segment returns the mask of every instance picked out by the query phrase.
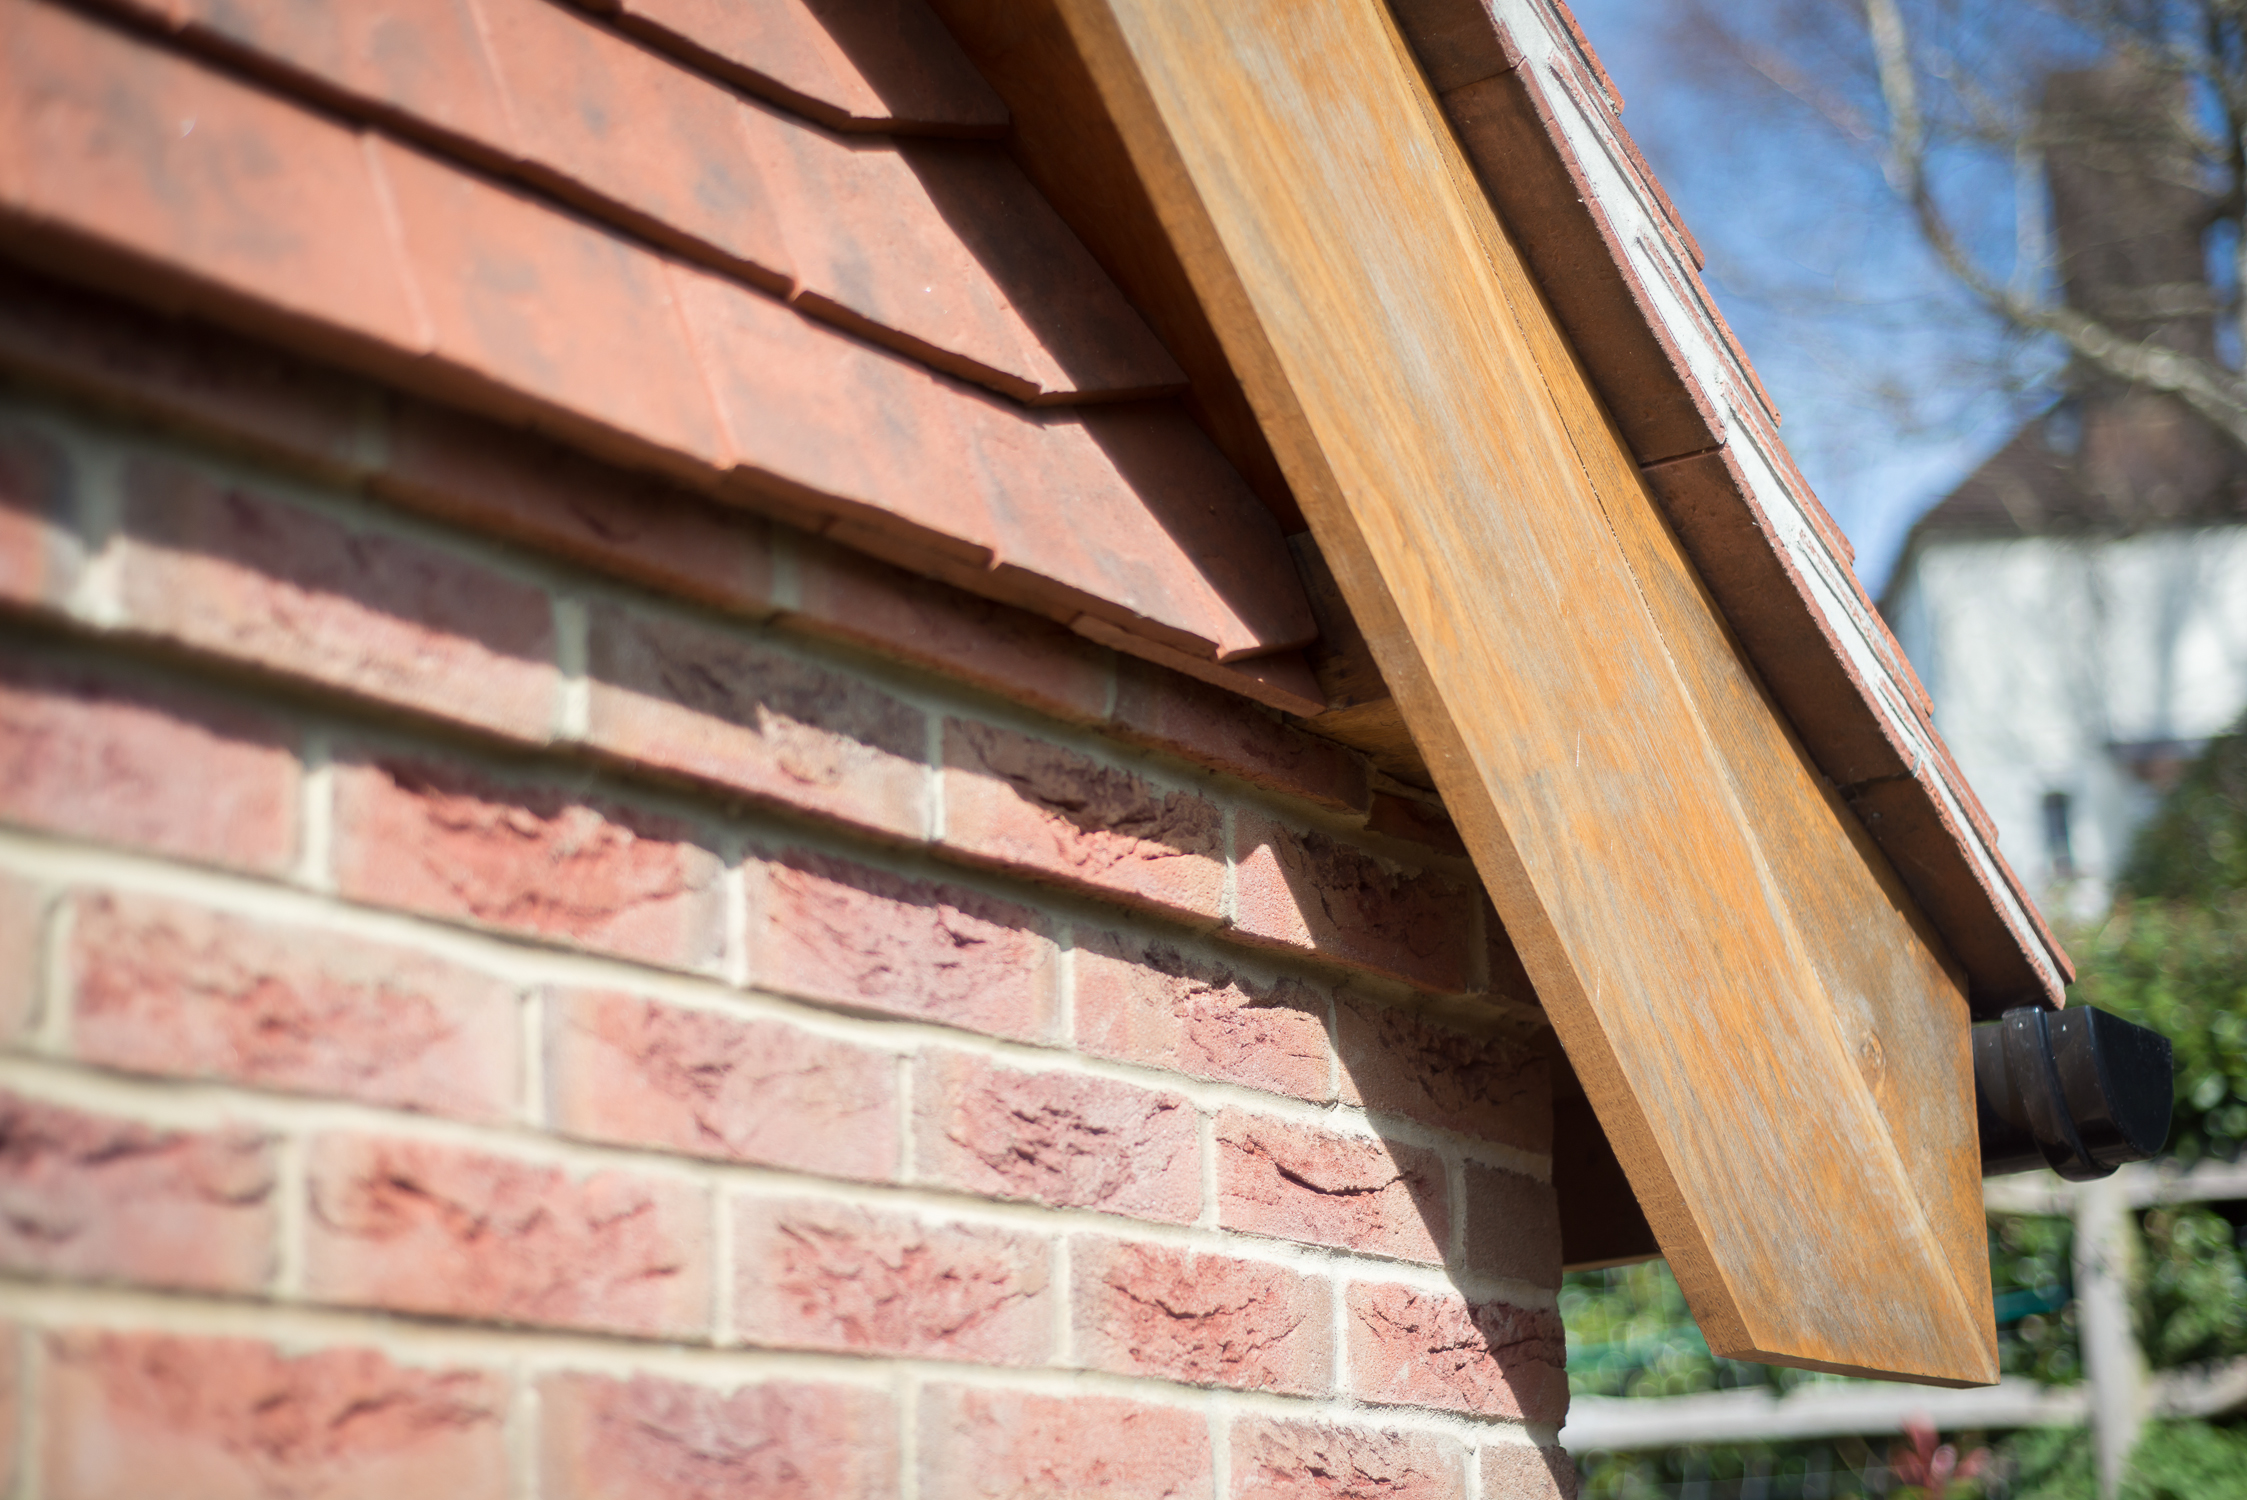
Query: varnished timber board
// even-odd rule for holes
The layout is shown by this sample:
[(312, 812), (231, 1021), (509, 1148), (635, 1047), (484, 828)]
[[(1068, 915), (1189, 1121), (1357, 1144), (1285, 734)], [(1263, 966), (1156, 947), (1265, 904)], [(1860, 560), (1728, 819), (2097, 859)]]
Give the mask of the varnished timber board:
[[(1404, 714), (1712, 1347), (1739, 1357), (1948, 1383), (1985, 1383), (1997, 1374), (1984, 1268), (1961, 1262), (1964, 1013), (1956, 982), (1754, 685), (1564, 347), (1378, 0), (1239, 0), (1199, 7), (1148, 0), (1056, 0)], [(1898, 1095), (1925, 1087), (1939, 1097), (1898, 1108)]]

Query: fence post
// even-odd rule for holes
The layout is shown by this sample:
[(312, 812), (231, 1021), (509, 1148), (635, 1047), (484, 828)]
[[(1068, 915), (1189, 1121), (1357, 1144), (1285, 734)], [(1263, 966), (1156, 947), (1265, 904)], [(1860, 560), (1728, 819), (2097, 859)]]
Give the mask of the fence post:
[(2145, 1363), (2134, 1333), (2130, 1296), (2136, 1239), (2126, 1183), (2115, 1176), (2075, 1185), (2072, 1191), (2074, 1228), (2073, 1265), (2081, 1345), (2092, 1395), (2091, 1412), (2102, 1500), (2115, 1499), (2144, 1418)]

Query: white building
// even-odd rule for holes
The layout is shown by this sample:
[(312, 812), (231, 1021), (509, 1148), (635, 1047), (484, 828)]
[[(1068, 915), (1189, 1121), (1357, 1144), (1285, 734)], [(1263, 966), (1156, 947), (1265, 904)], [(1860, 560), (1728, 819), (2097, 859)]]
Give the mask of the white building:
[[(2052, 914), (2091, 918), (2104, 908), (2135, 831), (2194, 752), (2247, 711), (2247, 456), (2174, 399), (2120, 387), (2081, 367), (2069, 374), (2070, 395), (2035, 420), (1915, 525), (1883, 595), (1882, 609), (1931, 694), (1938, 728), (1999, 829), (2002, 850)], [(2216, 299), (2208, 279), (2207, 202), (2194, 188), (2175, 88), (2122, 68), (2056, 74), (2048, 81), (2042, 121), (2058, 268), (2066, 300), (2125, 336), (2213, 359)]]

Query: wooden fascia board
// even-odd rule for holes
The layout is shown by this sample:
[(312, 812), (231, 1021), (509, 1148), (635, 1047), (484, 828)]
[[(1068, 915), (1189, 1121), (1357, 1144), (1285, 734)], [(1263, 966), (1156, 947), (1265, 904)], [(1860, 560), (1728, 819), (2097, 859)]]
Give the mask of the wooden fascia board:
[(1967, 969), (1975, 1012), (1988, 1016), (2024, 1001), (2060, 1005), (2073, 967), (1997, 847), (1995, 832), (1934, 731), (1925, 690), (1854, 574), (1852, 552), (1777, 439), (1777, 414), (1700, 278), (1689, 238), (1629, 138), (1572, 25), (1544, 0), (1396, 0), (1395, 13), (1496, 210), (1514, 233), (1554, 313), (1746, 650), (1824, 773), (1860, 809), (1870, 830)]
[[(1243, 0), (1214, 10), (1143, 0), (1057, 0), (1066, 25), (1417, 738), (1581, 1080), (1715, 1349), (1747, 1358), (1943, 1383), (1985, 1383), (1997, 1370), (1975, 1176), (1965, 999), (1930, 941), (1882, 942), (1869, 961), (1909, 948), (1920, 967), (1844, 994), (1864, 918), (1908, 919), (1901, 890), (1814, 910), (1825, 869), (1877, 885), (1887, 869), (1816, 775), (1746, 664), (1556, 327), (1380, 0)], [(1883, 1070), (1887, 1044), (1916, 1050)]]

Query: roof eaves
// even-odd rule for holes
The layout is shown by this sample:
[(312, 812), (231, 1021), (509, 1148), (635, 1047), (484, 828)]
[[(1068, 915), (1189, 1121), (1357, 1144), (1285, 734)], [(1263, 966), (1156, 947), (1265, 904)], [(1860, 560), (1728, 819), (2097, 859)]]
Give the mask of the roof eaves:
[(2073, 967), (1997, 848), (1995, 833), (1931, 724), (1928, 696), (1853, 572), (1853, 553), (1777, 438), (1778, 415), (1699, 276), (1689, 238), (1616, 117), (1614, 95), (1565, 7), (1542, 0), (1395, 0), (1395, 12), (1496, 206), (1727, 620), (1816, 763), (1848, 800), (1965, 967), (1975, 1010), (1987, 1014), (2032, 998), (2059, 1005)]

